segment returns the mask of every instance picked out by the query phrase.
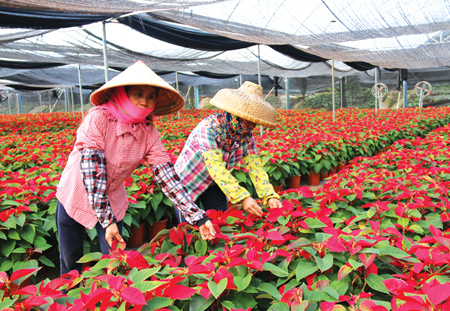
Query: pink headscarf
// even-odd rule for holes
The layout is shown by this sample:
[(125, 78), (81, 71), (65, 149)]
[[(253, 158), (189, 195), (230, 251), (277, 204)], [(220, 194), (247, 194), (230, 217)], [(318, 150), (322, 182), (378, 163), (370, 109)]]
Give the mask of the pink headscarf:
[(118, 86), (108, 102), (102, 105), (105, 109), (113, 115), (119, 120), (128, 123), (136, 123), (144, 121), (147, 116), (154, 110), (154, 106), (152, 109), (142, 108), (137, 106), (130, 101), (123, 86)]

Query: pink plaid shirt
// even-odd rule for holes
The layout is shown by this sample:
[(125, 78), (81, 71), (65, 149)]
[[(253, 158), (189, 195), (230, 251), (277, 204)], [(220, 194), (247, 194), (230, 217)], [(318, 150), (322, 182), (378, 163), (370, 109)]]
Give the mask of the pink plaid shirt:
[(81, 224), (88, 228), (94, 228), (98, 220), (90, 204), (82, 179), (80, 168), (80, 151), (85, 148), (103, 151), (107, 162), (106, 167), (107, 182), (106, 189), (113, 213), (119, 221), (123, 219), (128, 206), (128, 200), (124, 184), (124, 180), (131, 175), (143, 159), (152, 166), (170, 162), (170, 158), (161, 142), (159, 131), (151, 124), (134, 126), (115, 120), (102, 107), (94, 107), (89, 113), (78, 129), (74, 149), (69, 156), (68, 162), (63, 172), (57, 190), (56, 196), (65, 208), (68, 215)]

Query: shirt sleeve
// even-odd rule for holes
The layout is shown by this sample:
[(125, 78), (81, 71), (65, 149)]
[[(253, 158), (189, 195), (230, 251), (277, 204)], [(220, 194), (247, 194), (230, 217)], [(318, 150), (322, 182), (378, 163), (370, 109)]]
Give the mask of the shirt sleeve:
[(169, 156), (167, 151), (162, 143), (160, 134), (158, 130), (154, 127), (153, 127), (152, 131), (153, 131), (151, 136), (152, 140), (150, 143), (151, 144), (148, 152), (144, 159), (148, 164), (153, 166), (163, 164), (171, 161), (170, 156)]
[(153, 174), (156, 181), (161, 188), (163, 193), (170, 199), (175, 208), (179, 209), (187, 221), (191, 225), (197, 225), (199, 226), (205, 223), (209, 218), (205, 211), (201, 210), (194, 202), (188, 193), (187, 190), (181, 182), (179, 177), (175, 171), (173, 164), (170, 161), (165, 163), (153, 166)]
[(90, 204), (94, 211), (94, 212), (103, 228), (105, 228), (111, 224), (118, 222), (112, 211), (106, 190), (106, 160), (103, 152), (99, 150), (83, 149), (81, 153), (80, 167), (82, 175), (82, 179), (89, 199)]
[(269, 182), (268, 176), (266, 172), (263, 167), (263, 164), (260, 158), (257, 154), (249, 154), (242, 160), (254, 185), (258, 196), (262, 199), (265, 205), (270, 198), (275, 198), (280, 199), (279, 195), (275, 192), (273, 186)]
[(244, 188), (240, 186), (237, 180), (233, 177), (231, 173), (226, 167), (226, 165), (223, 159), (222, 151), (218, 149), (202, 152), (202, 156), (206, 165), (206, 167), (211, 177), (233, 204), (243, 201), (246, 197), (250, 197), (250, 193)]
[(105, 149), (105, 140), (107, 128), (107, 123), (108, 121), (107, 116), (103, 114), (100, 110), (95, 110), (90, 112), (89, 112), (80, 126), (77, 131), (77, 136), (75, 144), (75, 148), (80, 151), (86, 148), (88, 149), (104, 151)]

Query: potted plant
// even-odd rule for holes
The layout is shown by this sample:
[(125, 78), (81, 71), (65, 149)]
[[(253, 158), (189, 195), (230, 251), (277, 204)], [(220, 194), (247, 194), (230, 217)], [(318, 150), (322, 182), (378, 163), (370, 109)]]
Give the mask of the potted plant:
[(146, 203), (146, 208), (142, 211), (141, 215), (147, 224), (148, 232), (148, 239), (151, 241), (156, 234), (167, 227), (167, 222), (173, 218), (174, 214), (174, 208), (172, 203), (169, 198), (164, 195), (160, 187), (156, 187), (152, 189), (151, 193), (141, 194)]

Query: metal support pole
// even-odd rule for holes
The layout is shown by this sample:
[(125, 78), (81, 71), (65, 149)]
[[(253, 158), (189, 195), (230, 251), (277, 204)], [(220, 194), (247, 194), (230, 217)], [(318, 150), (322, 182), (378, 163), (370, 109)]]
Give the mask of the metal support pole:
[(376, 90), (375, 95), (375, 113), (377, 113), (378, 97), (377, 82), (377, 67), (374, 68), (375, 72), (375, 86)]
[(21, 98), (21, 94), (19, 93), (18, 92), (17, 97), (18, 113), (21, 114), (22, 112), (21, 105), (22, 107)]
[(79, 83), (80, 99), (81, 106), (82, 120), (84, 120), (84, 110), (83, 99), (82, 92), (81, 75), (81, 71), (79, 63), (78, 66), (78, 71)]
[(241, 73), (239, 76), (239, 81), (241, 86), (243, 84), (242, 77)]
[[(178, 75), (178, 71), (175, 72), (176, 82), (176, 89), (178, 93), (179, 91), (179, 86)], [(179, 120), (180, 118), (180, 111), (178, 111), (177, 116)]]
[(105, 82), (107, 82), (109, 81), (108, 72), (108, 63), (107, 48), (106, 33), (106, 29), (105, 25), (106, 25), (105, 21), (102, 22), (103, 38), (103, 46), (104, 64), (105, 78)]
[(334, 60), (332, 60), (332, 94), (333, 92), (332, 100), (333, 118), (333, 122), (335, 122), (335, 85), (334, 68)]
[(199, 109), (199, 90), (198, 86), (194, 86), (195, 94), (195, 101), (196, 109)]
[(290, 109), (290, 105), (289, 96), (290, 96), (289, 91), (289, 78), (287, 77), (286, 76), (285, 81), (286, 98), (286, 108), (287, 110)]
[(257, 62), (258, 68), (258, 85), (262, 86), (261, 85), (261, 74), (260, 57), (260, 46), (259, 43), (257, 47), (258, 51), (258, 56), (257, 54), (258, 60), (258, 64)]
[(39, 98), (41, 110), (41, 113), (43, 113), (42, 98), (40, 91), (38, 94), (39, 94)]
[(8, 104), (9, 111), (9, 115), (11, 115), (11, 111), (10, 100), (10, 95), (9, 90), (7, 90)]
[(65, 112), (68, 112), (69, 110), (69, 106), (67, 92), (67, 88), (64, 89), (65, 101)]
[[(258, 51), (258, 56), (257, 54), (258, 60), (258, 85), (260, 85), (260, 87), (262, 83), (261, 82), (261, 74), (260, 57), (260, 47), (259, 43), (257, 47)], [(260, 125), (260, 134), (262, 137), (263, 133), (263, 127), (264, 126)]]
[(72, 111), (72, 115), (75, 116), (74, 109), (74, 99), (73, 92), (73, 88), (72, 86), (70, 87), (71, 91), (71, 95)]
[(403, 82), (404, 99), (404, 108), (407, 108), (408, 104), (407, 95), (407, 82), (405, 79)]

